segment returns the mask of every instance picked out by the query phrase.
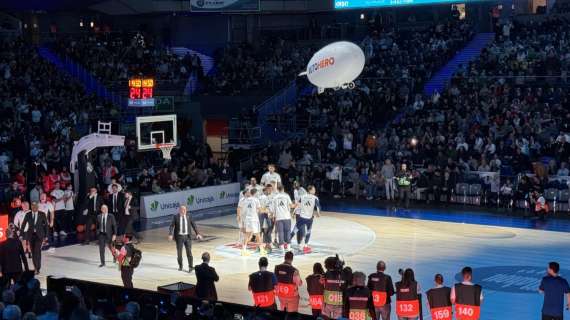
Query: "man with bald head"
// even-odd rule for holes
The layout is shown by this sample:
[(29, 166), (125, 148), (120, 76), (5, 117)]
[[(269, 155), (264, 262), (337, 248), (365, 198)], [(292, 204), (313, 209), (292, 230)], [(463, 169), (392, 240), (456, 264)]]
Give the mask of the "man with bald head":
[(169, 228), (169, 240), (175, 240), (177, 252), (177, 260), (179, 268), (178, 270), (182, 272), (183, 268), (182, 247), (186, 248), (185, 249), (189, 268), (188, 272), (190, 273), (194, 270), (193, 263), (193, 258), (191, 250), (191, 228), (193, 229), (197, 236), (198, 241), (202, 239), (201, 235), (198, 231), (197, 227), (191, 216), (187, 212), (187, 207), (182, 205), (178, 208), (178, 213), (173, 216), (173, 219)]

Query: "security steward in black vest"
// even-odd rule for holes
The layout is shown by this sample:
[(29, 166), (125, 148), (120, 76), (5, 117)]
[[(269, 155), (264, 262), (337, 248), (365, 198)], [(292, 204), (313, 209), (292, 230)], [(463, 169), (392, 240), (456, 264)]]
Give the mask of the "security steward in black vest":
[(373, 302), (375, 309), (375, 319), (380, 320), (385, 320), (390, 319), (391, 307), (391, 296), (395, 294), (392, 278), (384, 273), (386, 269), (386, 265), (384, 261), (379, 261), (377, 264), (377, 272), (369, 275), (368, 280), (368, 287), (372, 292)]
[(288, 251), (285, 255), (283, 263), (276, 266), (275, 269), (275, 275), (277, 278), (277, 291), (276, 293), (280, 303), (280, 310), (288, 312), (297, 312), (300, 298), (298, 290), (298, 286), (302, 285), (298, 270), (294, 267), (292, 265), (294, 255), (292, 251)]
[(444, 280), (442, 274), (436, 274), (434, 279), (435, 283), (435, 287), (428, 290), (426, 293), (431, 314), (433, 319), (442, 320), (452, 320), (452, 305), (450, 297), (451, 295), (451, 288), (443, 285)]
[(312, 311), (312, 315), (315, 317), (321, 315), (323, 303), (324, 283), (324, 270), (321, 264), (317, 262), (313, 266), (313, 274), (306, 277), (307, 289), (309, 296), (309, 301)]
[(402, 280), (396, 283), (396, 313), (399, 318), (411, 318), (413, 319), (418, 317), (420, 313), (420, 298), (419, 294), (420, 290), (419, 286), (415, 279), (414, 273), (412, 269), (408, 268), (403, 272)]
[(450, 298), (451, 302), (455, 304), (456, 320), (472, 320), (480, 318), (480, 308), (482, 300), (483, 300), (482, 287), (473, 283), (472, 280), (472, 268), (467, 266), (462, 269), (463, 282), (455, 284), (451, 291)]
[(354, 272), (352, 279), (353, 286), (347, 289), (344, 294), (343, 311), (343, 316), (351, 320), (373, 319), (375, 313), (371, 291), (365, 286), (366, 277), (364, 273), (360, 272)]
[(277, 284), (276, 276), (271, 271), (267, 271), (268, 261), (266, 257), (261, 257), (258, 263), (260, 270), (249, 275), (248, 290), (252, 292), (254, 302), (254, 306), (262, 308), (276, 309), (275, 296), (275, 288)]

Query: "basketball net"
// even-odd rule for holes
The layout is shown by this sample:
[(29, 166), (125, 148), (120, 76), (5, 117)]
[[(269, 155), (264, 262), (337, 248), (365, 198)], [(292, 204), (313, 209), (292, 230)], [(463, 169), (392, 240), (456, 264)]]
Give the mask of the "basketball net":
[(171, 160), (171, 152), (173, 149), (175, 145), (173, 144), (169, 144), (165, 143), (163, 144), (155, 144), (156, 148), (161, 150), (163, 157), (163, 159), (167, 160)]

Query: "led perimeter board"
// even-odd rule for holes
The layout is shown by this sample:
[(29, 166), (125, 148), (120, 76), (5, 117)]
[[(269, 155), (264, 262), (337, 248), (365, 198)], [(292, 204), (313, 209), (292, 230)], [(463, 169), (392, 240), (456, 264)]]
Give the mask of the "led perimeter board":
[(456, 0), (333, 0), (334, 9), (354, 9), (377, 8), (385, 7), (402, 6), (407, 6), (432, 4), (451, 4), (455, 3), (476, 2), (481, 2), (478, 0), (466, 0), (462, 1)]

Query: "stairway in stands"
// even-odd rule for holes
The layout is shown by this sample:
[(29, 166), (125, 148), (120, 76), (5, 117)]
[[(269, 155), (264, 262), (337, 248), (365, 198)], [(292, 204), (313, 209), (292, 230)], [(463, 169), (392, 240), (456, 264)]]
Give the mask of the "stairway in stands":
[(39, 56), (56, 66), (59, 70), (68, 74), (82, 83), (89, 94), (94, 94), (106, 101), (116, 105), (125, 106), (126, 104), (126, 98), (122, 98), (120, 95), (109, 90), (94, 77), (90, 72), (68, 57), (62, 57), (47, 47), (43, 46), (38, 49)]
[(491, 43), (494, 39), (495, 33), (478, 33), (469, 43), (450, 60), (447, 64), (434, 74), (434, 76), (424, 85), (424, 94), (430, 96), (435, 92), (442, 92), (445, 88), (448, 82), (461, 65), (466, 65), (471, 61), (475, 60), (480, 54), (483, 49)]

